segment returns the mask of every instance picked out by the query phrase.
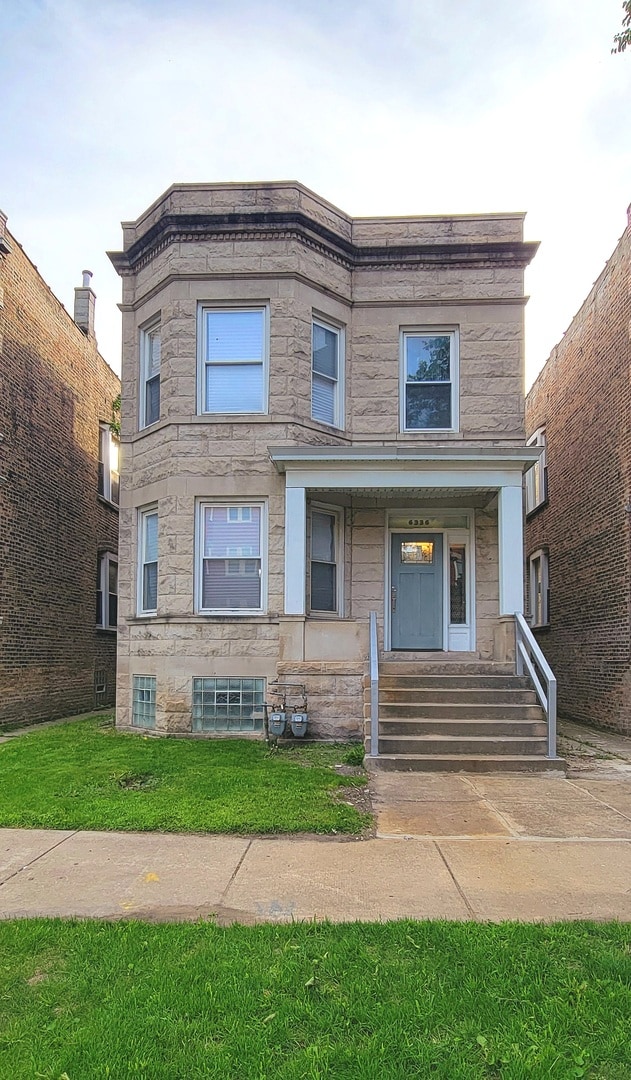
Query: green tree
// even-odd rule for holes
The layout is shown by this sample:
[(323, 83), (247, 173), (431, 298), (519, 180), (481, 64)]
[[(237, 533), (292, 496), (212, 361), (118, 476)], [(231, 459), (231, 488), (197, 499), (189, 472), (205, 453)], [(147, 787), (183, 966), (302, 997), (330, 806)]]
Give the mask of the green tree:
[(613, 54), (624, 52), (628, 46), (631, 46), (631, 0), (624, 0), (623, 5), (623, 11), (622, 30), (618, 33), (614, 35), (614, 43), (615, 47), (611, 50)]

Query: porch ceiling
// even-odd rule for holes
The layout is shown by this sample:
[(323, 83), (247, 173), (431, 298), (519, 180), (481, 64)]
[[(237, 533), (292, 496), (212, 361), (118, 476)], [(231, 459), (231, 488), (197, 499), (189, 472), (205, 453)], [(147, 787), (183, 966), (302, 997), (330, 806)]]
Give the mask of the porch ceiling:
[(338, 497), (346, 504), (350, 498), (356, 503), (368, 501), (381, 507), (404, 507), (407, 503), (416, 508), (421, 504), (448, 507), (457, 506), (475, 508), (485, 507), (497, 494), (497, 489), (488, 487), (455, 488), (437, 487), (414, 487), (391, 490), (381, 487), (352, 488), (332, 489), (325, 486), (308, 486), (307, 491), (312, 495), (320, 495), (335, 503)]

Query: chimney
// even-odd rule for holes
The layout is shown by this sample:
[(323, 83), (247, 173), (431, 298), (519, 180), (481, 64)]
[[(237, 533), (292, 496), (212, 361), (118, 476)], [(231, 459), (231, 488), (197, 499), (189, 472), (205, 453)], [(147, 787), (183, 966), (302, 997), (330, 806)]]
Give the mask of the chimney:
[(91, 287), (92, 272), (88, 270), (83, 271), (82, 287), (75, 287), (74, 312), (74, 321), (84, 334), (90, 338), (94, 338), (94, 317), (96, 296)]

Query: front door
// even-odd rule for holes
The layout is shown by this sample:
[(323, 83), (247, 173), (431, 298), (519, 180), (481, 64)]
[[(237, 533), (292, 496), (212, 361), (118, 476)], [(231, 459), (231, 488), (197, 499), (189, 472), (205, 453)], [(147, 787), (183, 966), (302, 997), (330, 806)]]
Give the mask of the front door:
[(443, 534), (428, 534), (394, 533), (391, 538), (391, 648), (395, 650), (443, 650)]

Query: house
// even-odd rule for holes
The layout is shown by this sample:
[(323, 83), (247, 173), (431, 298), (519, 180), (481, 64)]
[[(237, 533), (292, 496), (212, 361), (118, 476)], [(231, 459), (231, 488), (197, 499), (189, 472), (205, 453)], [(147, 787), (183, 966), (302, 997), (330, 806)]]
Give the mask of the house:
[(82, 712), (114, 702), (117, 605), (118, 496), (117, 441), (109, 428), (121, 382), (98, 353), (94, 332), (94, 297), (88, 272), (75, 292), (74, 320), (64, 309), (6, 226), (6, 216), (0, 216), (0, 723), (34, 722)]
[(260, 728), (260, 704), (278, 699), (278, 679), (297, 700), (306, 688), (310, 734), (321, 739), (362, 737), (371, 611), (377, 614), (382, 667), (397, 662), (427, 672), (451, 660), (450, 675), (514, 676), (515, 613), (523, 608), (523, 474), (540, 452), (525, 446), (523, 380), (523, 272), (538, 246), (523, 240), (523, 213), (353, 219), (298, 183), (175, 184), (137, 219), (123, 224), (124, 250), (109, 255), (122, 278), (124, 335), (119, 659), (117, 723), (122, 729), (198, 735)]
[(627, 227), (605, 267), (559, 344), (555, 347), (526, 398), (526, 425), (530, 442), (541, 446), (545, 455), (527, 476), (526, 550), (532, 624), (536, 636), (558, 678), (559, 710), (566, 717), (627, 733), (631, 732), (631, 436), (629, 424), (631, 412), (631, 210)]

